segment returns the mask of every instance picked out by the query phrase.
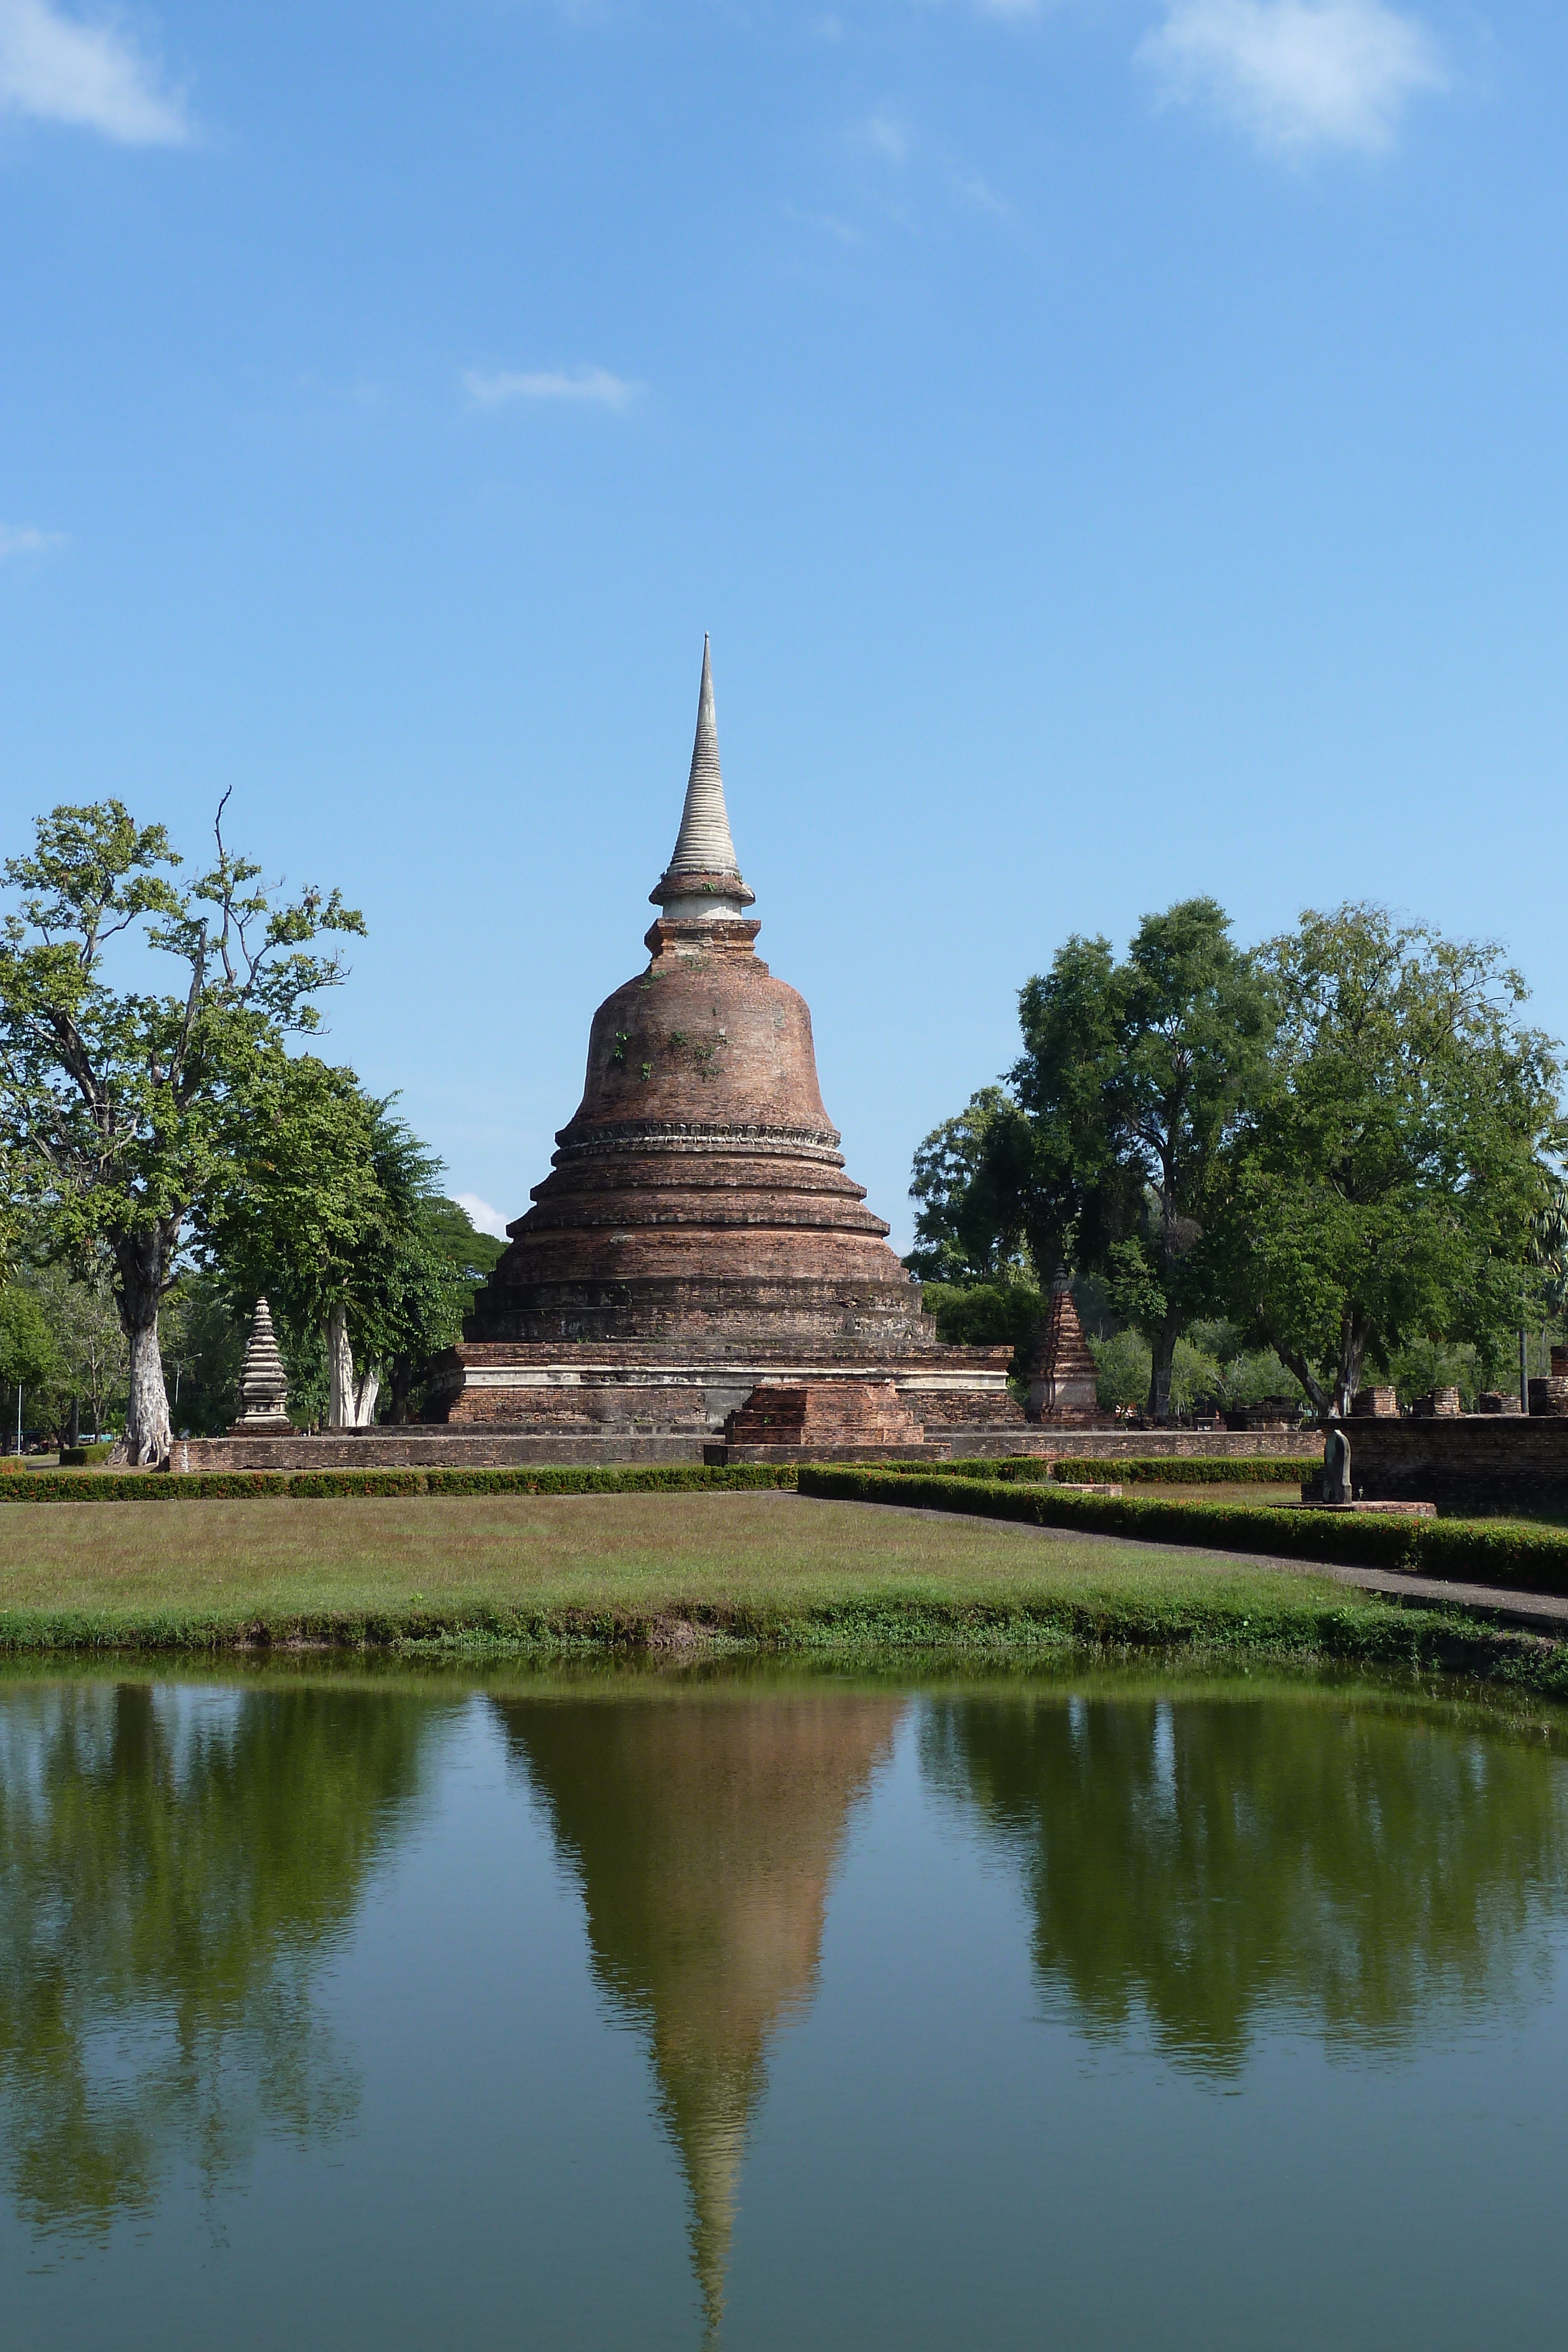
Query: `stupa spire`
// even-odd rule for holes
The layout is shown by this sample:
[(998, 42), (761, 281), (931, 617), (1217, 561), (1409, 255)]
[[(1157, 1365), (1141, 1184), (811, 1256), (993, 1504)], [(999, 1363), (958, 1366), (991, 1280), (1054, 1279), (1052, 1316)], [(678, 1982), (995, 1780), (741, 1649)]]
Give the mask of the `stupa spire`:
[(709, 640), (705, 635), (697, 720), (693, 753), (677, 838), (666, 870), (649, 897), (664, 908), (666, 922), (710, 924), (740, 917), (755, 897), (741, 878), (729, 826), (719, 760)]
[(709, 638), (705, 633), (697, 719), (693, 754), (677, 840), (667, 871), (672, 876), (693, 873), (738, 875), (739, 870), (731, 835), (723, 787), (717, 739)]

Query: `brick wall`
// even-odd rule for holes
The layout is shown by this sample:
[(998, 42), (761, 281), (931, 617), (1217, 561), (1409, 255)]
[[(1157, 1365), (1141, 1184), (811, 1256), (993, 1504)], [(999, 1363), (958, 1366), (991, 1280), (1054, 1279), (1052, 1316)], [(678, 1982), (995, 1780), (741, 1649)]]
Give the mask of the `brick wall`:
[(1568, 1507), (1568, 1417), (1477, 1416), (1391, 1420), (1353, 1417), (1342, 1424), (1351, 1450), (1351, 1482), (1356, 1497), (1369, 1500), (1429, 1500), (1450, 1510)]

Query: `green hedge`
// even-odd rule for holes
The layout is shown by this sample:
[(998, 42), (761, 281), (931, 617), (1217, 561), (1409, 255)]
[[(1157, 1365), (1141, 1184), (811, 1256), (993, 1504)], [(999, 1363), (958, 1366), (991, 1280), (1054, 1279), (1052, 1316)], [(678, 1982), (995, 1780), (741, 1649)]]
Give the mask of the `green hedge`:
[(695, 1465), (602, 1467), (329, 1470), (294, 1473), (214, 1472), (176, 1475), (142, 1471), (110, 1473), (40, 1472), (0, 1481), (0, 1503), (172, 1501), (211, 1498), (388, 1496), (495, 1494), (549, 1495), (664, 1491), (771, 1489), (794, 1486), (794, 1466), (767, 1464), (715, 1467)]
[[(1158, 1483), (1188, 1485), (1262, 1484), (1298, 1486), (1304, 1475), (1316, 1467), (1315, 1456), (1274, 1457), (1256, 1456), (1134, 1457), (1124, 1459), (1107, 1455), (1056, 1456), (1053, 1460), (1025, 1457), (961, 1459), (941, 1465), (940, 1475), (1012, 1483)], [(876, 1466), (904, 1475), (930, 1475), (930, 1465), (915, 1462)]]
[(1444, 1580), (1553, 1594), (1568, 1594), (1568, 1532), (1519, 1523), (1361, 1515), (1282, 1507), (1053, 1493), (1050, 1485), (982, 1484), (971, 1478), (803, 1465), (798, 1476), (801, 1494), (822, 1498), (891, 1503), (1162, 1542), (1385, 1569)]

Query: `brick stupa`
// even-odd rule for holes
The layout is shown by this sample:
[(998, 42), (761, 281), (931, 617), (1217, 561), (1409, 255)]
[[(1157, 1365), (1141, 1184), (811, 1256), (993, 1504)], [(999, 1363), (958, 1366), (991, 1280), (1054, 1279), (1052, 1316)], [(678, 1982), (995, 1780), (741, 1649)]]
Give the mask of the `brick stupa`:
[[(528, 1212), (507, 1228), (510, 1244), (478, 1297), (463, 1341), (438, 1368), (426, 1414), (454, 1427), (614, 1441), (619, 1455), (635, 1455), (637, 1440), (723, 1438), (727, 1418), (742, 1412), (747, 1436), (778, 1421), (785, 1441), (875, 1452), (867, 1422), (954, 1447), (1024, 1429), (1022, 1411), (1007, 1387), (1008, 1349), (943, 1347), (862, 1187), (851, 1181), (819, 1088), (809, 1007), (754, 951), (758, 929), (732, 843), (720, 771), (710, 661), (705, 644), (695, 741), (675, 850), (651, 897), (660, 912), (646, 936), (650, 963), (601, 1004), (591, 1024), (584, 1094)], [(766, 1391), (789, 1390), (786, 1411), (770, 1416)]]
[(1064, 1266), (1059, 1268), (1051, 1288), (1046, 1315), (1037, 1332), (1030, 1357), (1030, 1387), (1027, 1411), (1030, 1421), (1059, 1426), (1093, 1426), (1099, 1418), (1096, 1368), (1085, 1339), (1071, 1287), (1071, 1279)]

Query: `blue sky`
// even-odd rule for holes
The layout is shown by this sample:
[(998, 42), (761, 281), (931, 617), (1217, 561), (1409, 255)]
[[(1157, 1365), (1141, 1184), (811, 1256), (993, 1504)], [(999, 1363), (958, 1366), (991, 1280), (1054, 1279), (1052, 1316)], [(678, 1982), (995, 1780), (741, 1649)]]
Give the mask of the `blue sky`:
[(39, 808), (117, 793), (199, 856), (219, 793), (232, 786), (228, 834), (281, 876), (340, 884), (371, 924), (331, 1013), (330, 1050), (402, 1103), (466, 1192), (515, 1217), (577, 1101), (592, 1007), (632, 971), (680, 809), (705, 628), (710, 630), (731, 822), (772, 967), (811, 1002), (825, 1097), (858, 1178), (905, 1246), (913, 1146), (1012, 1057), (1018, 987), (1074, 929), (1125, 940), (1144, 911), (1207, 890), (1252, 940), (1317, 905), (1361, 895), (1511, 947), (1546, 1027), (1568, 1033), (1563, 890), (1568, 15), (1533, 0), (1478, 9), (1434, 0), (852, 0), (832, 9), (715, 0), (274, 0), (267, 9), (0, 0), (0, 832), (19, 848)]

